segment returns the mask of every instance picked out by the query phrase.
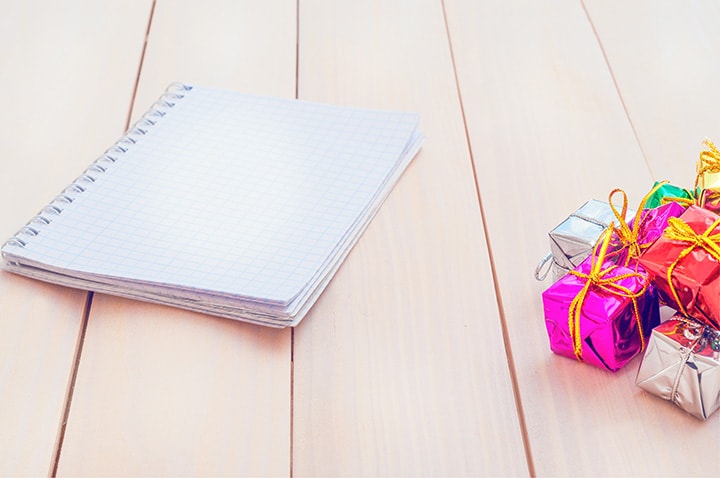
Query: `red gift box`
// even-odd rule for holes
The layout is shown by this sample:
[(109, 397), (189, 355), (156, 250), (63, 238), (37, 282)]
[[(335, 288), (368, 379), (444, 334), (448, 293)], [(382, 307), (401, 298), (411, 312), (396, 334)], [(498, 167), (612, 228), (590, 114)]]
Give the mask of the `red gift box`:
[(662, 298), (666, 303), (680, 312), (717, 329), (720, 325), (720, 217), (711, 211), (692, 205), (678, 218), (669, 218), (668, 227), (657, 241), (640, 256), (639, 263), (650, 275)]

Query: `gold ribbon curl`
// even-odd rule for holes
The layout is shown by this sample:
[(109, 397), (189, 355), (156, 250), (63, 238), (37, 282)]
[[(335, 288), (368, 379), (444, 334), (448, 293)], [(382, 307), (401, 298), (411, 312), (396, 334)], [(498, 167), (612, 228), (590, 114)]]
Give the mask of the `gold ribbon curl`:
[[(591, 266), (588, 275), (573, 269), (569, 273), (581, 279), (585, 279), (585, 285), (571, 302), (568, 313), (568, 326), (573, 345), (573, 351), (578, 361), (582, 361), (582, 337), (580, 329), (580, 320), (582, 306), (591, 286), (613, 295), (632, 299), (634, 316), (637, 322), (641, 343), (641, 350), (645, 349), (644, 333), (637, 302), (637, 298), (643, 295), (646, 291), (649, 283), (645, 275), (635, 272), (626, 273), (612, 277), (608, 277), (619, 266), (613, 265), (603, 270), (602, 268), (611, 236), (615, 225), (611, 223), (604, 233), (603, 239), (596, 244), (591, 259)], [(639, 292), (634, 293), (627, 287), (618, 283), (628, 277), (637, 277), (643, 280), (643, 286)]]
[(675, 202), (686, 208), (692, 205), (703, 207), (703, 205), (701, 202), (701, 198), (702, 190), (695, 190), (695, 192), (691, 191), (687, 189), (683, 188), (683, 190), (690, 196), (689, 198), (681, 197), (677, 197), (667, 196), (660, 198), (661, 205), (665, 205), (671, 202)]
[(720, 153), (713, 142), (706, 138), (703, 143), (708, 149), (701, 152), (699, 156), (699, 160), (697, 164), (697, 173), (695, 181), (695, 188), (697, 188), (700, 180), (705, 173), (720, 173)]
[[(628, 253), (626, 257), (624, 265), (627, 267), (631, 258), (639, 258), (644, 249), (649, 248), (651, 244), (638, 244), (639, 234), (642, 218), (642, 212), (647, 202), (654, 193), (662, 186), (669, 181), (662, 181), (657, 184), (643, 197), (637, 211), (632, 230), (625, 219), (628, 207), (628, 198), (626, 193), (621, 189), (617, 188), (611, 191), (608, 197), (608, 202), (613, 213), (618, 221), (619, 226), (614, 230), (624, 247), (628, 249)], [(612, 199), (616, 193), (621, 193), (623, 197), (623, 203), (621, 212), (617, 210), (614, 205)]]
[(689, 315), (681, 302), (676, 289), (672, 281), (672, 273), (679, 262), (697, 247), (702, 248), (720, 263), (720, 233), (711, 235), (712, 231), (720, 225), (720, 218), (715, 221), (706, 231), (699, 235), (686, 223), (682, 219), (671, 217), (668, 222), (668, 226), (664, 232), (665, 237), (671, 240), (687, 243), (689, 244), (670, 265), (667, 270), (667, 279), (669, 287), (678, 306), (679, 311), (684, 315)]

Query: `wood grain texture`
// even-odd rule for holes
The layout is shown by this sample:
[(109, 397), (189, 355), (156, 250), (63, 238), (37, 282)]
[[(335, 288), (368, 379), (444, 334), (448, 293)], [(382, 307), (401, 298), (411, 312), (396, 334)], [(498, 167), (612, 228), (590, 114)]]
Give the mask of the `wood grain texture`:
[(289, 473), (290, 421), (290, 331), (266, 328), (145, 303), (99, 295), (94, 300), (57, 476), (281, 476)]
[(679, 3), (670, 1), (602, 2), (584, 1), (589, 16), (598, 35), (645, 156), (657, 180), (666, 179), (679, 186), (692, 188), (695, 176), (695, 166), (705, 136), (720, 142), (720, 118), (715, 107), (720, 101), (720, 91), (717, 87), (720, 77), (720, 33), (716, 25), (720, 19), (720, 4), (712, 1), (695, 1)]
[[(59, 467), (58, 475), (173, 476), (286, 476), (290, 470), (291, 333), (188, 312), (96, 294), (91, 313)], [(196, 2), (159, 1), (155, 9), (133, 114), (136, 119), (172, 81), (180, 80), (250, 92), (293, 98), (295, 89), (295, 1), (258, 2), (204, 1), (201, 9)]]
[[(465, 2), (446, 0), (448, 21), (484, 211), (515, 363), (534, 470), (537, 475), (594, 476), (699, 476), (718, 475), (718, 461), (708, 458), (718, 446), (718, 416), (703, 424), (668, 403), (646, 394), (634, 385), (639, 357), (615, 375), (553, 354), (549, 350), (540, 294), (549, 284), (536, 282), (532, 275), (535, 265), (548, 248), (546, 233), (589, 198), (606, 199), (611, 188), (624, 187), (635, 205), (652, 184), (652, 178), (639, 147), (592, 28), (580, 2)], [(625, 45), (632, 51), (635, 35), (628, 35)], [(663, 50), (672, 46), (659, 41), (656, 48)], [(611, 14), (622, 16), (624, 6)]]
[(275, 0), (263, 2), (220, 0), (203, 2), (202, 6), (192, 1), (159, 0), (156, 7), (147, 50), (133, 112), (134, 120), (142, 115), (170, 83), (177, 81), (209, 87), (231, 89), (242, 92), (288, 98), (295, 97), (296, 27), (296, 2), (292, 0)]
[(295, 331), (293, 469), (294, 476), (400, 476), (523, 475), (528, 473), (514, 400), (485, 243), (440, 2), (384, 1), (368, 2), (301, 1), (299, 15), (299, 96), (304, 99), (367, 107), (418, 111), (428, 140), (310, 314)]
[[(0, 58), (2, 101), (0, 112), (0, 233), (3, 241), (17, 230), (71, 182), (124, 127), (138, 65), (150, 2), (109, 2), (71, 1), (60, 4), (30, 1), (26, 2), (5, 2), (0, 20), (0, 40), (4, 48)], [(0, 276), (0, 421), (0, 476), (45, 475), (51, 470), (81, 326), (86, 293), (40, 283), (3, 272)]]

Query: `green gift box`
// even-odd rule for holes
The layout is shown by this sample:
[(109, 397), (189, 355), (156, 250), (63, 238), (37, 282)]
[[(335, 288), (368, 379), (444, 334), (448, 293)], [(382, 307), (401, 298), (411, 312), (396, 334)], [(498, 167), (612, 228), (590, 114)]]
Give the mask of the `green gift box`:
[(644, 206), (645, 209), (651, 209), (656, 208), (668, 202), (678, 202), (685, 206), (694, 203), (695, 197), (691, 191), (668, 183), (661, 184), (660, 182), (655, 182), (653, 189), (658, 188), (649, 197)]

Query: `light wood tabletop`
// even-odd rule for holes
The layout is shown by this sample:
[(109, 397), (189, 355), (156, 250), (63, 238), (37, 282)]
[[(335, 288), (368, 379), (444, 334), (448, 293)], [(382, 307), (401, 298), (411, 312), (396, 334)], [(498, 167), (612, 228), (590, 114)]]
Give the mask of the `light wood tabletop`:
[(540, 296), (551, 281), (537, 282), (532, 271), (549, 248), (547, 232), (590, 198), (605, 200), (619, 186), (635, 205), (657, 179), (691, 187), (704, 137), (720, 139), (720, 4), (711, 1), (529, 0), (493, 1), (459, 0), (123, 0), (3, 1), (0, 17), (2, 107), (0, 111), (0, 237), (9, 237), (123, 133), (174, 80), (270, 96), (419, 113), (426, 142), (316, 304), (298, 327), (278, 330), (166, 307), (51, 285), (0, 272), (0, 476), (720, 476), (720, 412), (703, 422), (634, 385), (640, 356), (614, 374), (551, 353)]

